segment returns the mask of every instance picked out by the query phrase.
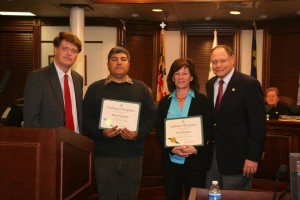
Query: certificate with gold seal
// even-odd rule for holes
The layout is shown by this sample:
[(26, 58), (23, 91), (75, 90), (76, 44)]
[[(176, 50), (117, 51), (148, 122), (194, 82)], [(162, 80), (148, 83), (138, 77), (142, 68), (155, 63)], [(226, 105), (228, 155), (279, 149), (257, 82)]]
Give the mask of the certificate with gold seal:
[(204, 145), (203, 135), (203, 131), (202, 116), (191, 116), (193, 117), (177, 118), (169, 119), (165, 119), (165, 147), (172, 147), (185, 145), (202, 146)]
[(140, 105), (142, 105), (138, 102), (120, 101), (119, 100), (107, 99), (104, 98), (102, 101), (102, 105), (101, 109), (100, 116), (99, 128), (111, 128), (117, 125), (119, 129), (120, 128), (126, 128), (130, 130), (130, 131), (137, 132), (138, 128), (140, 111)]

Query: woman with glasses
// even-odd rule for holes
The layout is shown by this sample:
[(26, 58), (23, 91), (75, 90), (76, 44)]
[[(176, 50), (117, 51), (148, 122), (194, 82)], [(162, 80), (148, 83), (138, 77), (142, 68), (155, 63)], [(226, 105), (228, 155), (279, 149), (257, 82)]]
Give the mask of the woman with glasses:
[(287, 107), (279, 102), (279, 90), (275, 87), (271, 87), (267, 89), (265, 93), (265, 101), (268, 107), (266, 111), (267, 117), (267, 119), (272, 120), (276, 119), (275, 120), (279, 119), (279, 115), (290, 115), (291, 113), (291, 112), (288, 107)]

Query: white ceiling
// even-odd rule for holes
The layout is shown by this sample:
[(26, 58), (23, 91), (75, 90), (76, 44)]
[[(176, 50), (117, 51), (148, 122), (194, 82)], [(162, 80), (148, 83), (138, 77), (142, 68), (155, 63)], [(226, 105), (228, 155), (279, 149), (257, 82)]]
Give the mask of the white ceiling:
[[(214, 20), (243, 21), (256, 21), (283, 18), (287, 18), (300, 16), (300, 0), (266, 0), (259, 2), (257, 0), (254, 2), (244, 2), (218, 3), (214, 0), (214, 2), (188, 3), (167, 3), (151, 4), (147, 3), (133, 4), (125, 4), (92, 3), (92, 0), (0, 0), (0, 11), (28, 11), (34, 13), (40, 17), (69, 17), (70, 9), (59, 5), (64, 4), (84, 4), (91, 8), (91, 10), (85, 10), (85, 17), (98, 17), (134, 20), (159, 21), (165, 21), (165, 12), (169, 13), (167, 20), (169, 22), (195, 22), (205, 20), (205, 17), (210, 17)], [(229, 10), (238, 10), (242, 12), (242, 14), (238, 16), (230, 15)], [(161, 8), (165, 11), (161, 13), (155, 13), (150, 10), (153, 8)], [(132, 17), (132, 14), (138, 14), (138, 17)], [(261, 18), (261, 16), (266, 16), (266, 18)]]

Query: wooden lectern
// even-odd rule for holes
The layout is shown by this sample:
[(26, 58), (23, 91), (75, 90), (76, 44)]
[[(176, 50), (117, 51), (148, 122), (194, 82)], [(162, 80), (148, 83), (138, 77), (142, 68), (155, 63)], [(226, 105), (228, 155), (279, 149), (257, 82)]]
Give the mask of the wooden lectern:
[(82, 135), (80, 135), (64, 128), (51, 129), (41, 128), (23, 128), (1, 127), (0, 130), (0, 198), (4, 200), (65, 200), (70, 199), (75, 200), (86, 200), (92, 194), (93, 174), (92, 160), (93, 156), (93, 141)]

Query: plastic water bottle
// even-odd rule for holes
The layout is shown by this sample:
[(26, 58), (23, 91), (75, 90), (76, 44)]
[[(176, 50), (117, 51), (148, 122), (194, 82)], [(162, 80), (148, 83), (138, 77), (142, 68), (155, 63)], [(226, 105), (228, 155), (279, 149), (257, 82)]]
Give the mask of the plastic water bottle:
[(218, 181), (212, 181), (212, 185), (210, 187), (208, 194), (208, 200), (221, 200), (221, 192), (220, 188), (218, 184)]

